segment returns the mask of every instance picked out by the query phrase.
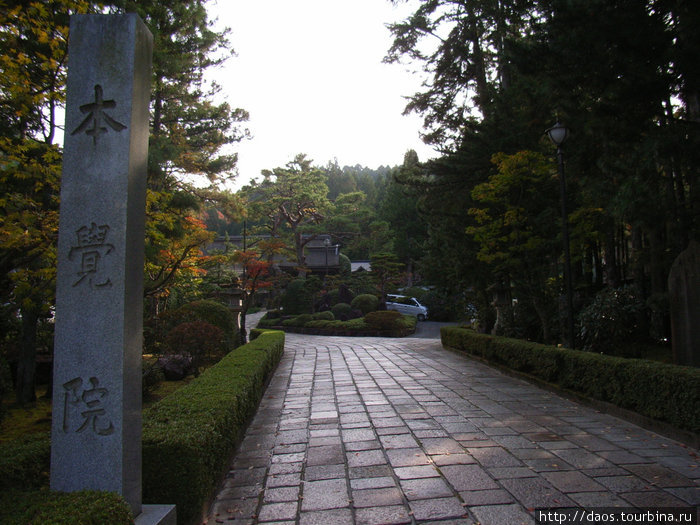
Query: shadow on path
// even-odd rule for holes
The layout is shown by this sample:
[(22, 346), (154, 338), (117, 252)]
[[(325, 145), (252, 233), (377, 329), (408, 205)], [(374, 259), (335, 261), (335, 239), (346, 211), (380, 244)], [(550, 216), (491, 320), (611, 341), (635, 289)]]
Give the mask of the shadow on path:
[(414, 338), (435, 339), (440, 339), (440, 328), (444, 326), (453, 326), (458, 323), (448, 323), (428, 321), (423, 322), (418, 322), (416, 326), (416, 332), (410, 337)]

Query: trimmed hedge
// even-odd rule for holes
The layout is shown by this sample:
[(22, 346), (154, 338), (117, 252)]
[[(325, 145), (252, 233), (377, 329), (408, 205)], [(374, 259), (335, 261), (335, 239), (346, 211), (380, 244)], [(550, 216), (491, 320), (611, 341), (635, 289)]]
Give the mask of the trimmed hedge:
[[(285, 331), (304, 333), (314, 335), (376, 336), (393, 337), (404, 337), (415, 332), (417, 319), (412, 316), (402, 315), (396, 311), (369, 312), (366, 316), (343, 321), (339, 319), (316, 319), (321, 314), (314, 314), (310, 321), (308, 313), (282, 320), (261, 320), (258, 325), (259, 330), (272, 328)], [(330, 312), (322, 312), (331, 316)]]
[(364, 318), (366, 323), (372, 327), (379, 330), (393, 330), (401, 328), (401, 320), (403, 316), (400, 312), (391, 310), (385, 310), (383, 311), (373, 311), (366, 314)]
[(282, 326), (300, 327), (313, 320), (312, 314), (301, 314), (282, 321)]
[[(266, 382), (279, 362), (284, 348), (284, 332), (264, 330), (255, 340), (233, 351), (193, 381), (143, 412), (143, 503), (177, 504), (178, 524), (189, 524), (200, 518), (214, 490), (228, 468), (228, 463), (261, 399)], [(50, 461), (50, 435), (37, 434), (0, 445), (0, 493), (8, 493), (13, 488), (38, 489), (34, 492), (15, 493), (13, 500), (0, 500), (0, 523), (30, 523), (15, 510), (20, 508), (42, 517), (33, 523), (109, 523), (122, 524), (121, 519), (99, 519), (102, 511), (119, 516), (112, 498), (118, 496), (107, 493), (94, 493), (81, 496), (82, 493), (56, 493), (47, 490)], [(71, 515), (64, 521), (47, 521), (43, 517), (63, 508), (56, 516)], [(1, 501), (12, 501), (14, 505), (4, 505)]]
[(49, 481), (50, 449), (50, 432), (32, 434), (4, 443), (0, 444), (0, 494), (17, 488), (28, 489), (39, 489), (48, 485)]
[(365, 315), (369, 313), (377, 310), (379, 306), (379, 299), (377, 296), (370, 294), (360, 294), (354, 298), (350, 304), (352, 309), (359, 310)]
[(216, 365), (206, 370), (199, 378), (165, 398), (144, 412), (143, 439), (143, 503), (177, 504), (178, 523), (190, 523), (201, 517), (214, 489), (228, 469), (228, 461), (242, 438), (248, 422), (253, 415), (262, 396), (266, 381), (274, 370), (282, 355), (284, 346), (284, 334), (277, 331), (266, 331), (251, 342), (230, 353)]
[(355, 331), (362, 332), (370, 329), (370, 326), (365, 322), (363, 318), (359, 318), (346, 321), (338, 320), (314, 320), (310, 321), (303, 326), (306, 328), (315, 329), (321, 331)]
[(102, 525), (106, 524), (115, 525), (131, 525), (135, 522), (130, 508), (118, 494), (114, 493), (91, 491), (84, 491), (69, 493), (58, 493), (45, 489), (31, 492), (14, 490), (0, 494), (0, 515), (3, 525), (25, 525), (30, 524), (53, 525)]
[(333, 314), (335, 319), (341, 320), (341, 318), (345, 318), (345, 320), (349, 319), (352, 313), (352, 308), (350, 304), (344, 303), (338, 303), (331, 308), (332, 315)]
[(700, 433), (700, 369), (667, 364), (644, 360), (624, 358), (544, 345), (525, 341), (480, 334), (469, 329), (458, 327), (442, 327), (441, 332), (442, 345), (472, 354), (494, 364), (500, 365), (594, 399), (607, 402), (650, 418), (666, 422), (677, 428)]

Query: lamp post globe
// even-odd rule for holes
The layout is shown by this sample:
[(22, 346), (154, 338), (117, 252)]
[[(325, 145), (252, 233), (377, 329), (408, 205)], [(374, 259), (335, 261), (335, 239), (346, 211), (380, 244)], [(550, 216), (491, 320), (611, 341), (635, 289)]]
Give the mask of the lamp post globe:
[(570, 247), (568, 225), (568, 215), (566, 202), (567, 196), (562, 145), (568, 138), (569, 132), (567, 127), (558, 121), (551, 127), (545, 131), (552, 142), (557, 148), (557, 159), (558, 171), (560, 182), (560, 191), (562, 222), (562, 238), (564, 254), (564, 276), (566, 299), (566, 341), (570, 348), (575, 348), (575, 342), (573, 312), (573, 292), (571, 270), (571, 264)]
[(562, 124), (558, 120), (554, 126), (546, 130), (546, 132), (552, 142), (559, 148), (566, 140), (568, 138), (569, 132), (568, 128)]

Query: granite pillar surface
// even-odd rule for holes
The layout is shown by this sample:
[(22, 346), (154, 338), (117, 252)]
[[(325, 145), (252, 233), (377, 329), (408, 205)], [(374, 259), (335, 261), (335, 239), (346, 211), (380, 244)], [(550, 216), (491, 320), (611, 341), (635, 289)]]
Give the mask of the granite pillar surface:
[(144, 236), (152, 36), (137, 14), (118, 15), (77, 15), (71, 16), (64, 148), (59, 231), (55, 337), (51, 470), (51, 489), (60, 491), (97, 490), (121, 493), (136, 516), (141, 512), (141, 375)]

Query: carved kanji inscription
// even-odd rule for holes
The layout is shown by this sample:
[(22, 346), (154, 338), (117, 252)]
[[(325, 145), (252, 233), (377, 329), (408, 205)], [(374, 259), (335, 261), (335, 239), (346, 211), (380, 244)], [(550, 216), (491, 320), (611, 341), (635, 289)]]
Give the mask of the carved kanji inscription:
[(104, 110), (116, 108), (117, 104), (115, 100), (103, 100), (103, 89), (101, 85), (95, 85), (94, 89), (95, 93), (95, 101), (84, 105), (79, 106), (80, 111), (87, 114), (86, 117), (76, 129), (72, 131), (71, 135), (75, 135), (79, 133), (84, 132), (88, 135), (93, 137), (93, 143), (96, 144), (100, 135), (108, 133), (108, 126), (115, 131), (119, 132), (127, 128), (125, 125), (117, 121)]

